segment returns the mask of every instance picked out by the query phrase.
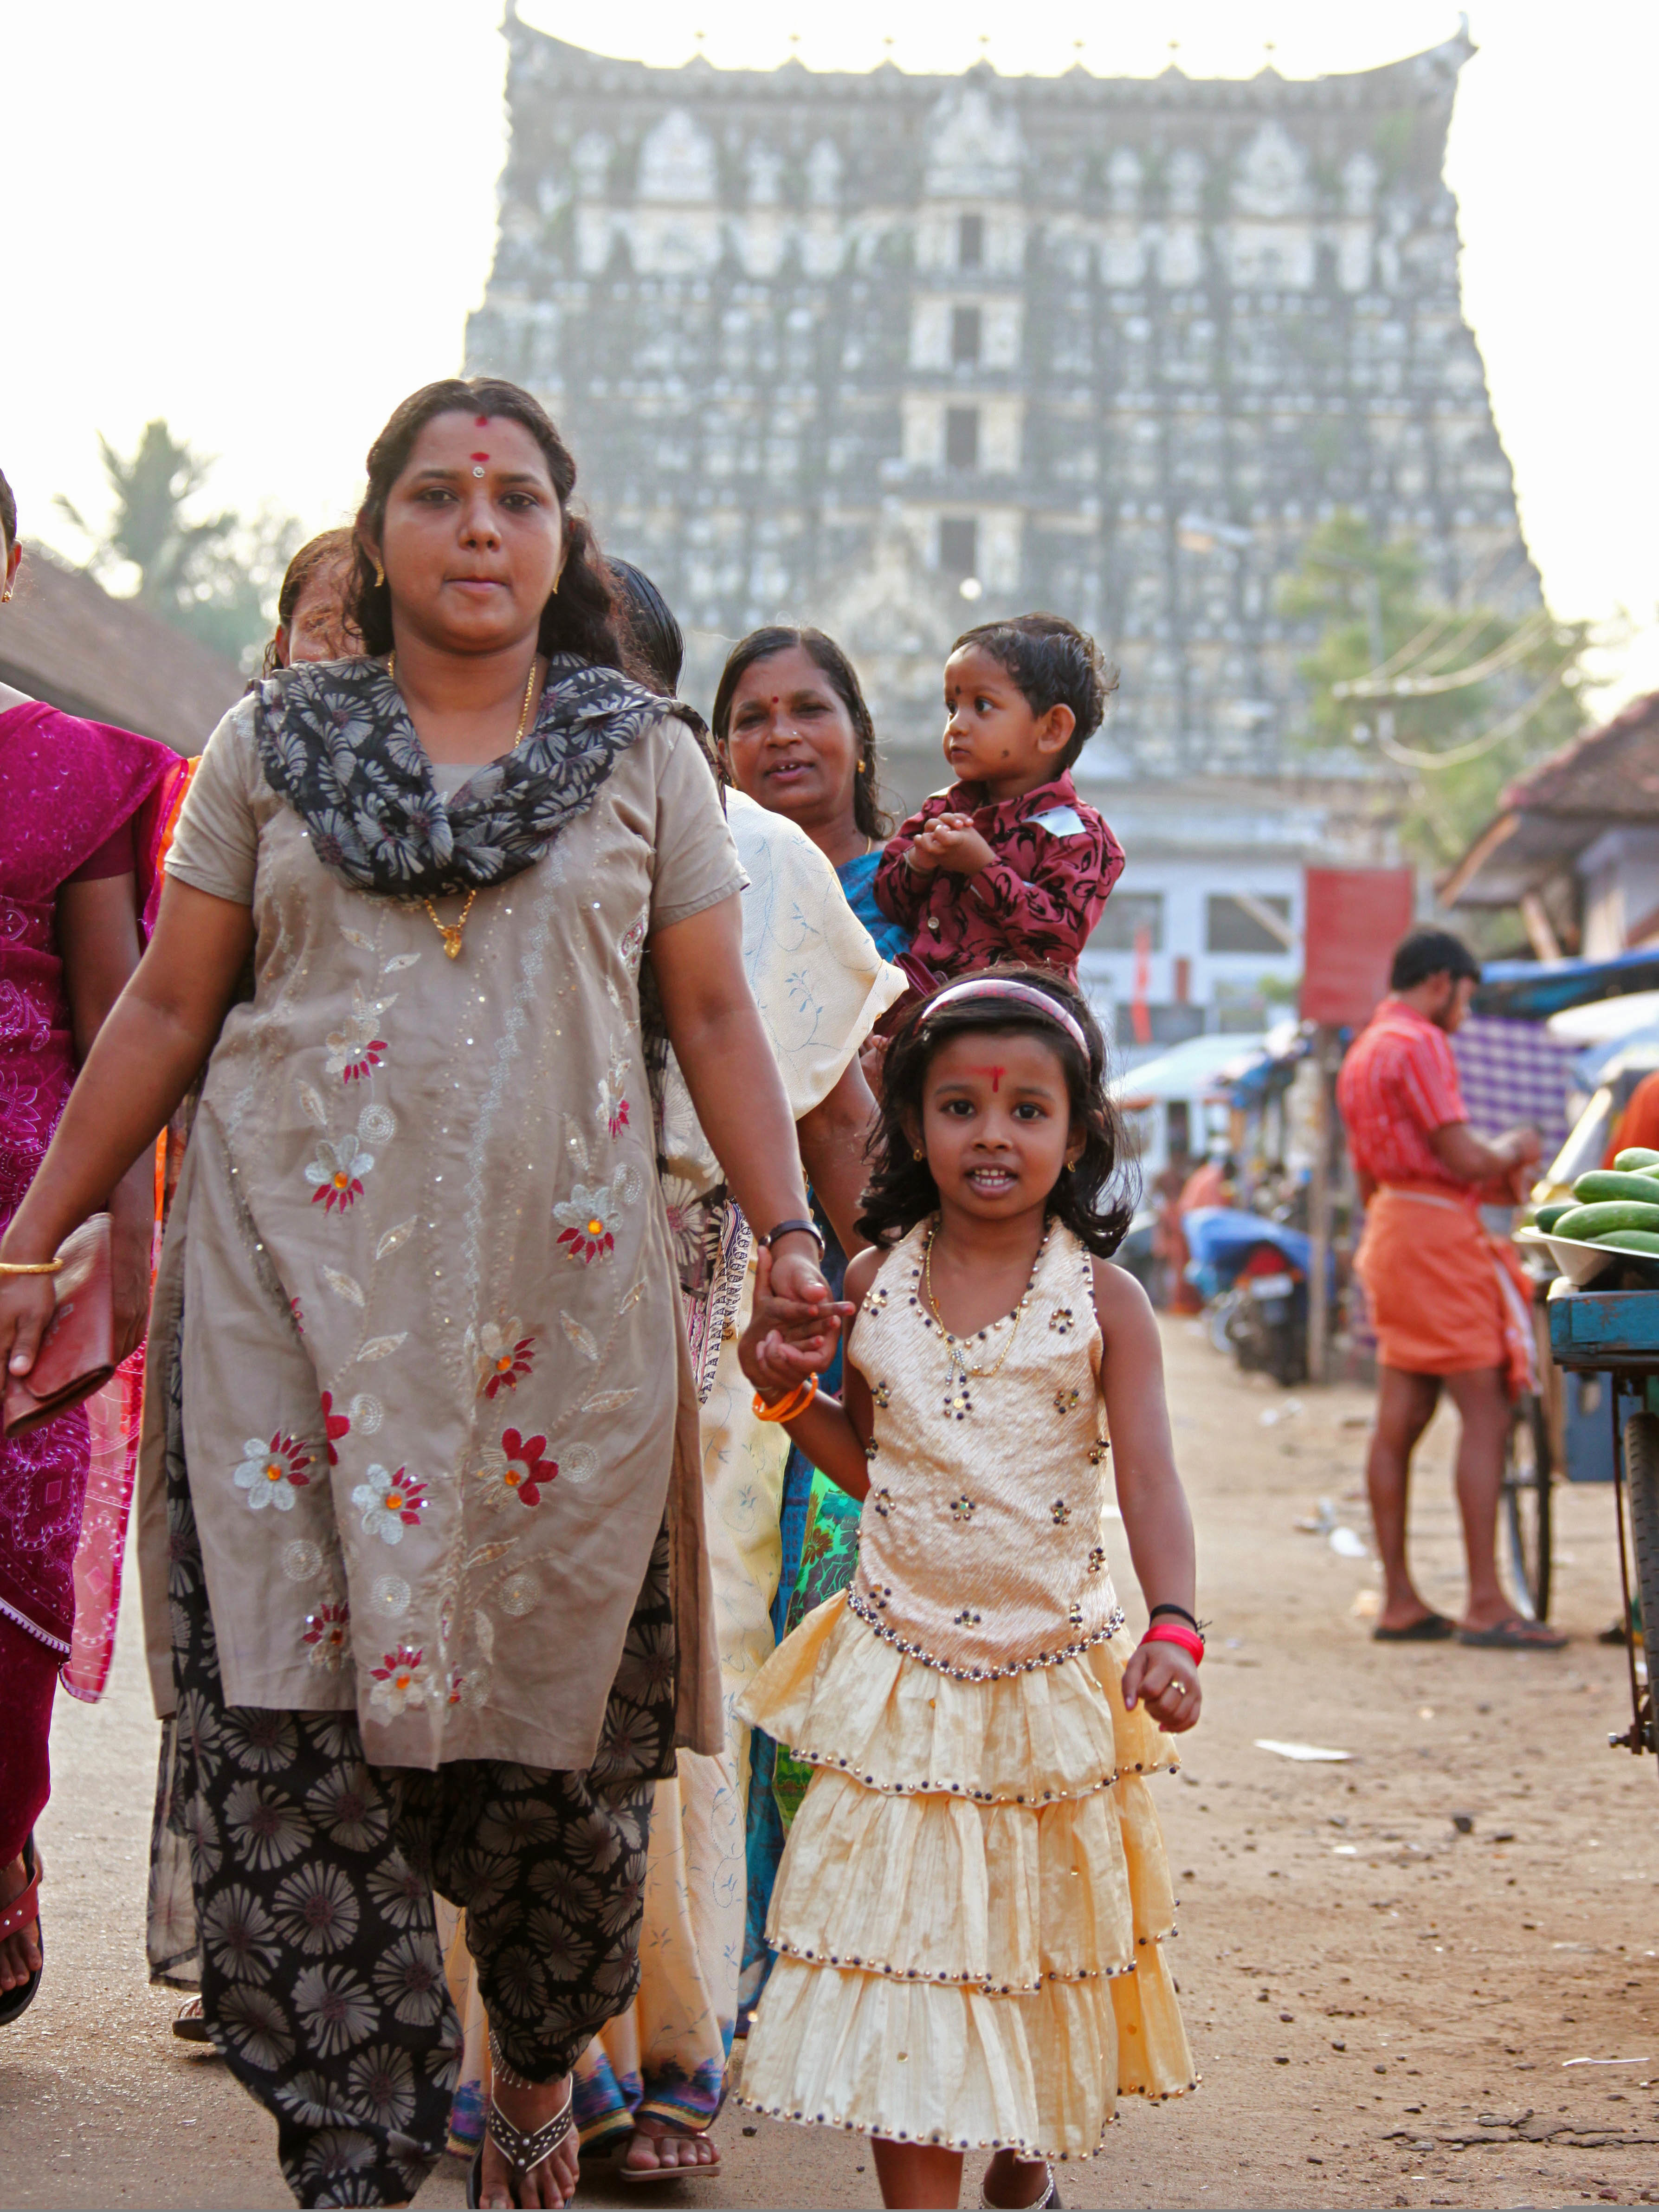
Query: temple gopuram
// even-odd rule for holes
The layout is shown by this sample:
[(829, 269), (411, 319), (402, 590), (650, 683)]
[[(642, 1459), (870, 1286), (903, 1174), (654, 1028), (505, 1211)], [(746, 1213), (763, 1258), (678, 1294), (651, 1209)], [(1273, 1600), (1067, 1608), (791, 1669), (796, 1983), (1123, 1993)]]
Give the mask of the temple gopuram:
[(1000, 76), (983, 62), (959, 77), (777, 69), (657, 68), (580, 50), (508, 13), (510, 138), (494, 270), (467, 334), (467, 368), (505, 374), (537, 391), (569, 438), (603, 541), (657, 578), (691, 638), (689, 694), (705, 706), (726, 641), (769, 620), (816, 621), (848, 646), (866, 681), (900, 802), (939, 784), (939, 671), (952, 636), (997, 612), (1046, 606), (1093, 629), (1122, 668), (1121, 695), (1078, 773), (1131, 851), (1125, 892), (1175, 896), (1146, 872), (1160, 856), (1234, 873), (1247, 905), (1289, 900), (1285, 942), (1261, 931), (1256, 965), (1296, 970), (1299, 860), (1307, 853), (1384, 858), (1365, 755), (1314, 756), (1300, 743), (1297, 660), (1311, 640), (1279, 614), (1275, 589), (1318, 521), (1343, 507), (1415, 543), (1432, 588), (1521, 611), (1539, 602), (1480, 356), (1461, 307), (1456, 208), (1442, 167), (1467, 32), (1426, 52), (1361, 73), (1289, 81), (1268, 67), (1250, 79)]

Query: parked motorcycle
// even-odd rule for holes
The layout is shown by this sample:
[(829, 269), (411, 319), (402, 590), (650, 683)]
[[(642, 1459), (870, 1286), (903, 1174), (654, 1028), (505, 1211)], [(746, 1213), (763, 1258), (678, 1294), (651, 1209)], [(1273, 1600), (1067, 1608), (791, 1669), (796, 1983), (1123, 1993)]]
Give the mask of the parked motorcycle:
[(1243, 1371), (1265, 1371), (1287, 1389), (1307, 1380), (1307, 1339), (1312, 1246), (1306, 1234), (1259, 1214), (1227, 1208), (1200, 1208), (1187, 1216), (1184, 1225), (1190, 1254), (1186, 1278), (1200, 1291), (1210, 1314), (1212, 1338), (1220, 1350), (1231, 1351)]

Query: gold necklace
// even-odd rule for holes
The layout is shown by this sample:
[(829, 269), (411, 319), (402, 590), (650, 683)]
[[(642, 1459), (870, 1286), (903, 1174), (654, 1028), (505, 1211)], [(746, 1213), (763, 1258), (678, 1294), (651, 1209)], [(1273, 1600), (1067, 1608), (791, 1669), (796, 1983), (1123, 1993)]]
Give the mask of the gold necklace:
[[(446, 925), (440, 918), (430, 897), (422, 899), (423, 908), (441, 937), (446, 957), (453, 961), (460, 957), (465, 925), (477, 895), (477, 885), (467, 891), (459, 916), (453, 925)], [(515, 752), (523, 740), (529, 717), (538, 655), (533, 654), (510, 756)], [(387, 677), (395, 684), (395, 649), (388, 656)]]
[[(945, 1327), (934, 1294), (931, 1273), (932, 1251), (939, 1225), (936, 1223), (929, 1233), (924, 1254), (924, 1283), (928, 1305), (947, 1346), (947, 1389), (951, 1374), (959, 1374), (964, 1385), (969, 1379), (992, 1379), (1000, 1372), (1012, 1352), (1048, 1238), (1046, 1228), (1025, 1291), (1014, 1310), (1010, 1335), (994, 1366), (969, 1367), (958, 1340)], [(990, 1325), (1000, 1328), (1000, 1321)]]

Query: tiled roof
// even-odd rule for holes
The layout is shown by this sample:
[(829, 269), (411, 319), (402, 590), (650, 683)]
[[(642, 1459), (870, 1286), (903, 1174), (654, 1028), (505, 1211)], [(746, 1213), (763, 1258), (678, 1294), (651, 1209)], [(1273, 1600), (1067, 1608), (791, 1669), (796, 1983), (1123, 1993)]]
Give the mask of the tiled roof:
[(1585, 733), (1508, 787), (1502, 801), (1505, 811), (1605, 817), (1610, 821), (1659, 820), (1659, 691), (1638, 699), (1602, 727)]
[(189, 637), (135, 601), (114, 597), (45, 548), (27, 541), (13, 599), (0, 615), (0, 680), (78, 716), (124, 726), (193, 755), (243, 689), (245, 680), (234, 665)]

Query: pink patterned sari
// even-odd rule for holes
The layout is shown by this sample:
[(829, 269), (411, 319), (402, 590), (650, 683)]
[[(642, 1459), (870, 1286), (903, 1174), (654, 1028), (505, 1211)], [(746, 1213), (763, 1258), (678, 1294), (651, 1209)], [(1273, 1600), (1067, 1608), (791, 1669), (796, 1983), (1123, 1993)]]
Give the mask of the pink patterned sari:
[[(169, 798), (185, 765), (165, 745), (31, 702), (0, 713), (0, 1230), (12, 1218), (46, 1150), (76, 1077), (70, 1013), (55, 924), (59, 889), (125, 824), (132, 823), (144, 927), (153, 920), (155, 848)], [(132, 1478), (143, 1352), (137, 1352), (99, 1397), (15, 1443), (0, 1443), (0, 1613), (68, 1662), (63, 1679), (74, 1695), (96, 1698), (107, 1678)]]

